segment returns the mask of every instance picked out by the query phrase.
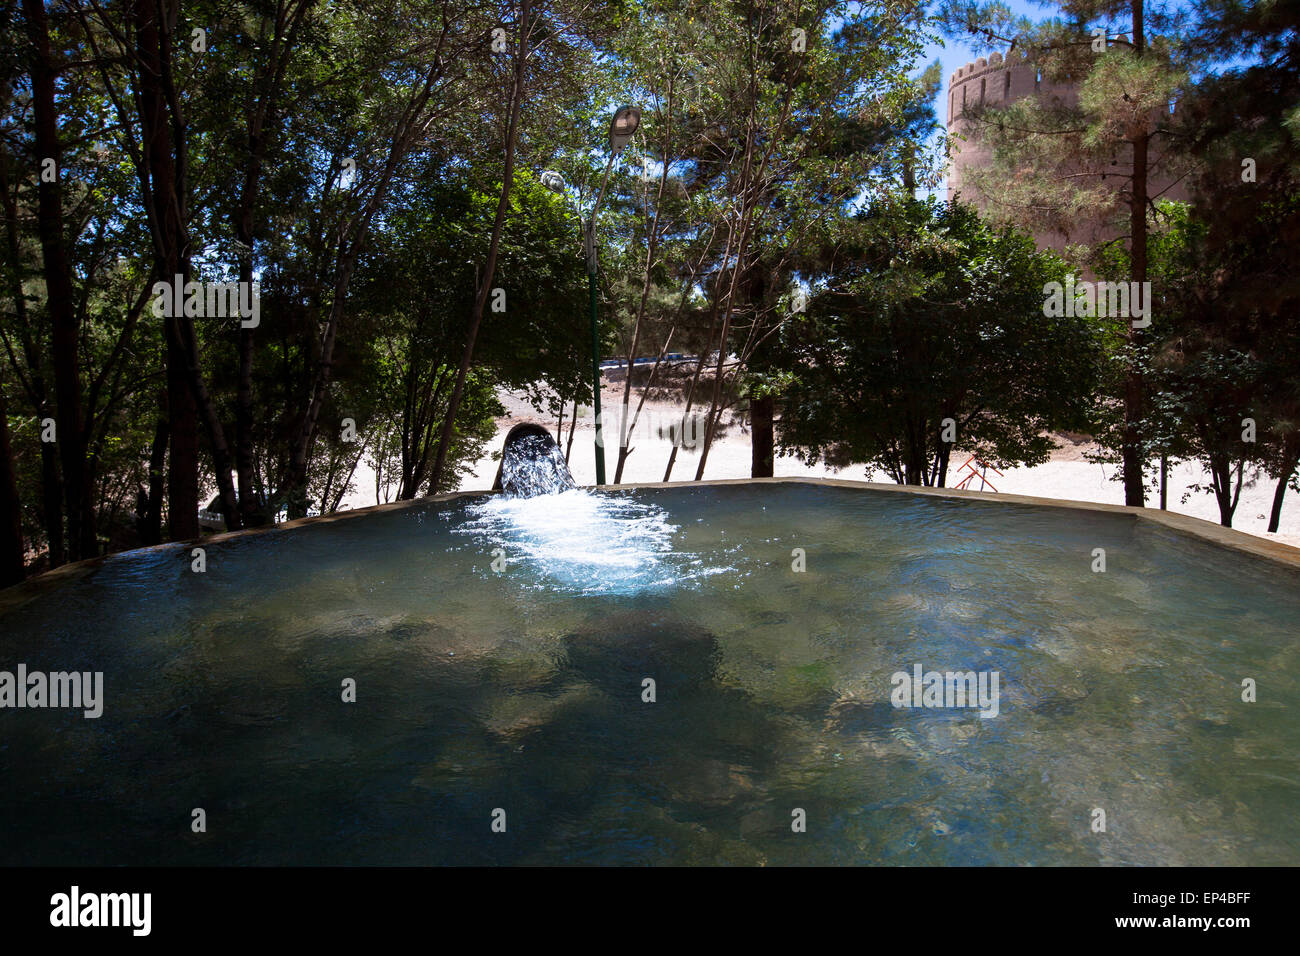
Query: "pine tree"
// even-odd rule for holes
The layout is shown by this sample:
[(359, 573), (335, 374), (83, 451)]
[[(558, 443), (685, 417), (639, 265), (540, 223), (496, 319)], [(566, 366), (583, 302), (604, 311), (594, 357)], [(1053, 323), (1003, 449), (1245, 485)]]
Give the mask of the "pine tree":
[[(1148, 282), (1147, 236), (1154, 205), (1167, 183), (1179, 181), (1187, 172), (1186, 152), (1179, 147), (1174, 105), (1185, 86), (1193, 58), (1191, 47), (1167, 38), (1180, 36), (1185, 15), (1177, 9), (1140, 0), (1070, 0), (1052, 4), (1062, 16), (1040, 22), (1013, 17), (1003, 4), (952, 3), (942, 11), (947, 28), (1035, 66), (1039, 82), (1060, 92), (996, 107), (974, 105), (965, 112), (971, 131), (992, 149), (992, 164), (965, 177), (994, 201), (984, 211), (1040, 233), (1049, 228), (1089, 244), (1080, 259), (1085, 266), (1100, 262), (1091, 255), (1114, 240), (1127, 242), (1130, 283)], [(1099, 440), (1117, 446), (1122, 463), (1126, 505), (1145, 505), (1143, 333), (1124, 317), (1112, 330), (1121, 339), (1115, 385), (1123, 410), (1122, 422)], [(1100, 221), (1103, 229), (1080, 234), (1078, 225)]]

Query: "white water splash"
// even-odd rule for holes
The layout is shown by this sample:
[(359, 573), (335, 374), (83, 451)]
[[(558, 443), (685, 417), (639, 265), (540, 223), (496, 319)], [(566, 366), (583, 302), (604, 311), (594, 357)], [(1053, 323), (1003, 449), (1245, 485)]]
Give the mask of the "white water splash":
[(486, 539), (489, 547), (503, 547), (512, 570), (521, 564), (535, 572), (545, 586), (556, 586), (582, 593), (622, 593), (681, 584), (685, 580), (726, 569), (700, 570), (698, 557), (673, 551), (673, 539), (679, 528), (670, 522), (666, 510), (631, 497), (574, 489), (562, 493), (523, 498), (496, 496), (467, 507), (467, 521), (453, 527), (453, 533), (470, 534)]

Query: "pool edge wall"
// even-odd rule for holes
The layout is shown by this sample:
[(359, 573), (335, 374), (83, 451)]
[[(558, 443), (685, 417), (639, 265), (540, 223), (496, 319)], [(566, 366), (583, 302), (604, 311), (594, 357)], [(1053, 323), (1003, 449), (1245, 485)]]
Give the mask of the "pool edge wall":
[[(598, 486), (608, 491), (675, 488), (681, 489), (766, 484), (804, 484), (887, 493), (974, 500), (986, 503), (1123, 515), (1154, 524), (1228, 550), (1300, 571), (1300, 549), (1190, 516), (1148, 508), (990, 492), (869, 482), (847, 479), (794, 476), (788, 477), (720, 479), (683, 482), (657, 482)], [(433, 503), (498, 494), (490, 490), (468, 490), (386, 503), (250, 529), (219, 533), (198, 539), (172, 542), (92, 558), (62, 566), (0, 591), (0, 614), (5, 612), (60, 584), (82, 577), (103, 563), (122, 556), (146, 551), (181, 550), (247, 536), (347, 520), (364, 515), (403, 510)]]

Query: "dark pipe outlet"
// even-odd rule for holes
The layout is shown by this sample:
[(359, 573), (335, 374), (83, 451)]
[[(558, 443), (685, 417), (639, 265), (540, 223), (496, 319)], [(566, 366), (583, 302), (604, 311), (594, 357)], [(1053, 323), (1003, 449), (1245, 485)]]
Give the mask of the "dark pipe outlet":
[(531, 497), (543, 494), (557, 493), (576, 487), (559, 446), (544, 427), (534, 424), (521, 424), (513, 427), (507, 435), (502, 445), (502, 458), (493, 488), (511, 497)]

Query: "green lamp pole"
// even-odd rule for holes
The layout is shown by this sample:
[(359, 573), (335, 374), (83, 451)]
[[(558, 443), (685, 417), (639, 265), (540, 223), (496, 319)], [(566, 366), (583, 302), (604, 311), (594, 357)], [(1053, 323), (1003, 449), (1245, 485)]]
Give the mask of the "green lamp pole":
[[(624, 146), (631, 140), (639, 125), (640, 113), (636, 107), (624, 106), (616, 110), (611, 120), (609, 131), (609, 157), (599, 192), (589, 217), (583, 224), (583, 241), (589, 281), (589, 303), (592, 340), (592, 363), (595, 424), (595, 452), (596, 486), (606, 484), (603, 432), (601, 417), (600, 347), (597, 306), (597, 275), (598, 261), (595, 228), (596, 216), (602, 202), (614, 159)], [(565, 193), (563, 178), (557, 173), (547, 171), (542, 177), (543, 184), (556, 192)]]
[(592, 359), (595, 431), (594, 449), (595, 457), (596, 485), (600, 486), (606, 483), (601, 406), (600, 345), (599, 339), (597, 301), (597, 258), (595, 242), (595, 209), (585, 228), (584, 243), (587, 261), (589, 284), (589, 304), (592, 341)]

